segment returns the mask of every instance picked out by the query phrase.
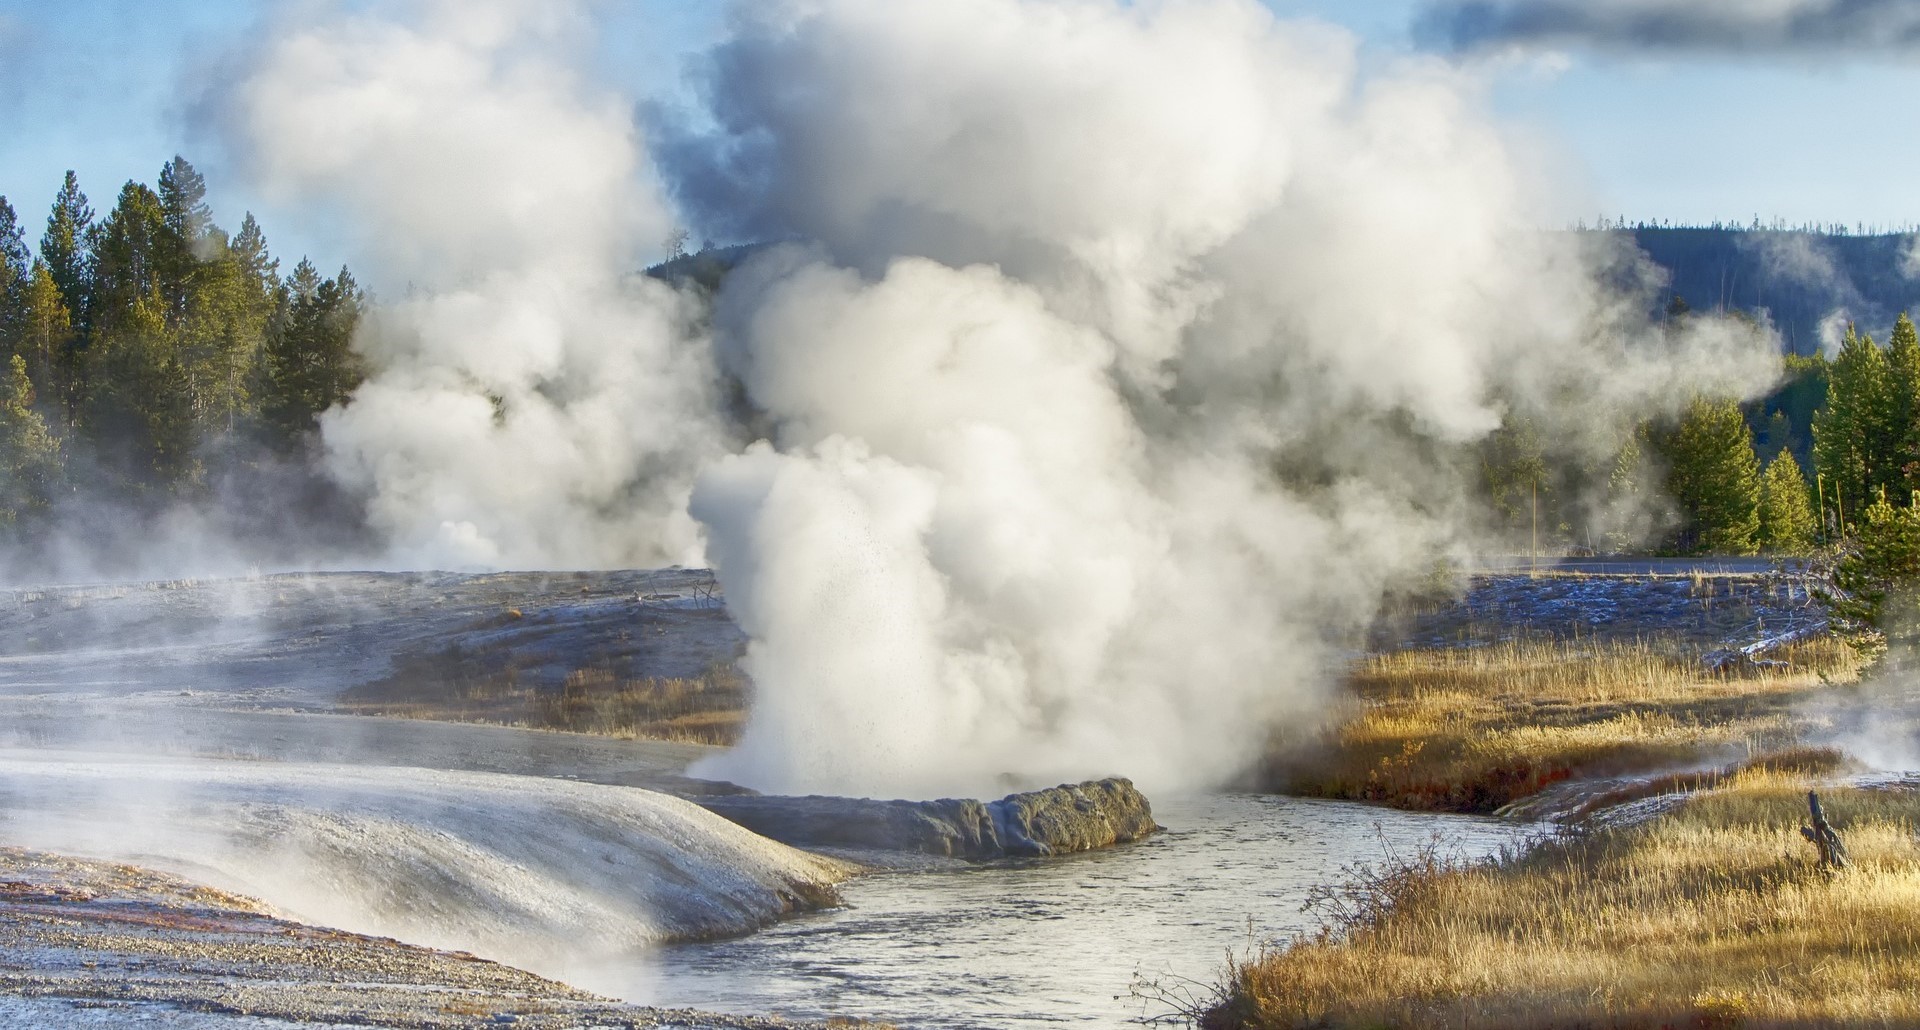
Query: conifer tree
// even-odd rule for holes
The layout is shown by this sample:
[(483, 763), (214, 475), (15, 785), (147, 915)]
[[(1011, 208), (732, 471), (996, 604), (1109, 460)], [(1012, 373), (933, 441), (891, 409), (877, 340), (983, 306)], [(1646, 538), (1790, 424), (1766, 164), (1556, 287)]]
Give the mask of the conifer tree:
[(88, 237), (93, 224), (94, 213), (80, 189), (74, 171), (68, 170), (57, 196), (40, 243), (39, 256), (46, 263), (67, 310), (80, 319), (88, 309), (90, 260), (88, 250)]
[(209, 436), (235, 429), (247, 415), (253, 367), (261, 354), (269, 313), (256, 293), (257, 284), (235, 256), (224, 252), (218, 257), (201, 263), (192, 278), (188, 294), (188, 318), (178, 330), (179, 355), (187, 374), (192, 409), (201, 433)]
[(29, 252), (15, 211), (4, 196), (0, 196), (0, 348), (18, 348), (17, 336), (20, 331), (26, 292), (30, 275)]
[(1915, 490), (1920, 490), (1920, 337), (1908, 315), (1901, 313), (1891, 334), (1887, 351), (1888, 387), (1885, 399), (1882, 452), (1885, 456), (1881, 465), (1884, 470), (1881, 483), (1891, 494), (1900, 498), (1911, 498)]
[(1669, 490), (1687, 518), (1686, 540), (1695, 551), (1718, 554), (1752, 554), (1758, 528), (1759, 471), (1750, 429), (1736, 402), (1695, 398), (1669, 443)]
[(1815, 524), (1807, 483), (1797, 461), (1790, 451), (1782, 450), (1766, 468), (1760, 480), (1758, 514), (1758, 542), (1762, 549), (1776, 553), (1801, 553), (1811, 546), (1814, 538)]
[(1848, 525), (1858, 518), (1884, 481), (1882, 449), (1890, 433), (1885, 423), (1890, 375), (1883, 353), (1870, 337), (1850, 328), (1838, 355), (1830, 365), (1826, 407), (1813, 416), (1815, 464), (1828, 492), (1828, 503), (1842, 511)]
[(169, 322), (177, 326), (187, 319), (190, 282), (197, 267), (208, 257), (217, 232), (205, 200), (206, 186), (203, 176), (182, 157), (176, 155), (160, 172), (157, 195), (163, 228), (156, 249), (157, 280), (163, 296), (167, 300)]
[[(1920, 584), (1920, 507), (1893, 507), (1883, 495), (1865, 509), (1857, 522), (1858, 531), (1849, 537), (1831, 578), (1837, 591), (1830, 599), (1830, 606), (1838, 617), (1862, 627), (1896, 628), (1887, 625), (1890, 606), (1910, 607), (1915, 584)], [(1906, 623), (1903, 634), (1910, 639), (1916, 626), (1911, 620), (1900, 620)]]
[(38, 412), (34, 410), (34, 398), (25, 360), (17, 353), (9, 358), (9, 372), (0, 384), (0, 521), (17, 529), (45, 514), (53, 502), (62, 473), (60, 447)]
[(161, 272), (166, 259), (167, 240), (166, 215), (159, 197), (145, 185), (130, 181), (123, 187), (115, 207), (91, 235), (94, 269), (88, 325), (103, 332), (109, 331), (118, 320), (129, 317), (134, 306), (161, 295)]
[(303, 259), (284, 286), (285, 308), (267, 338), (260, 414), (276, 446), (289, 450), (299, 447), (314, 427), (319, 414), (349, 399), (366, 375), (358, 355), (351, 346), (364, 299), (346, 267), (333, 279), (320, 281), (310, 262)]
[(1524, 534), (1530, 532), (1537, 508), (1551, 508), (1551, 497), (1547, 487), (1548, 467), (1537, 427), (1531, 417), (1509, 416), (1480, 446), (1482, 486), (1491, 508), (1508, 530)]
[(1607, 468), (1604, 506), (1599, 513), (1600, 540), (1609, 551), (1623, 552), (1643, 544), (1654, 536), (1657, 529), (1658, 512), (1650, 502), (1649, 493), (1657, 489), (1656, 474), (1646, 455), (1650, 429), (1642, 423), (1626, 433)]
[(45, 262), (35, 261), (23, 294), (20, 325), (13, 341), (15, 353), (24, 357), (30, 378), (50, 385), (48, 390), (40, 392), (39, 402), (63, 423), (70, 423), (74, 415), (77, 353), (72, 318)]
[(239, 229), (229, 245), (229, 252), (247, 278), (249, 295), (253, 297), (263, 319), (270, 314), (275, 305), (275, 294), (279, 286), (278, 273), (279, 261), (271, 256), (264, 234), (252, 213), (247, 212)]
[(195, 438), (190, 382), (165, 323), (164, 302), (151, 291), (101, 330), (87, 351), (89, 382), (81, 415), (82, 426), (107, 481), (103, 486), (129, 497), (167, 497), (194, 479)]

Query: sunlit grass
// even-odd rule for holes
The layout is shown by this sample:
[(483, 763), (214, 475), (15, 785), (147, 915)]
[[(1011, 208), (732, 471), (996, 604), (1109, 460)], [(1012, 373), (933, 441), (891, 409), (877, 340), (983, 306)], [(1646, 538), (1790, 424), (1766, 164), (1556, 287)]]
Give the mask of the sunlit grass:
[(1368, 879), (1345, 907), (1349, 917), (1316, 937), (1265, 952), (1236, 968), (1205, 1025), (1215, 1028), (1374, 1027), (1883, 1027), (1920, 1025), (1920, 796), (1846, 789), (1824, 792), (1825, 807), (1853, 854), (1854, 867), (1831, 877), (1814, 869), (1814, 851), (1798, 834), (1809, 780), (1791, 773), (1744, 772), (1648, 824), (1558, 839), (1494, 863), (1461, 867), (1429, 859)]
[(1805, 726), (1795, 708), (1816, 693), (1857, 679), (1860, 659), (1843, 642), (1823, 637), (1792, 646), (1779, 657), (1786, 663), (1730, 673), (1711, 673), (1694, 653), (1648, 643), (1512, 642), (1477, 648), (1402, 651), (1364, 658), (1350, 671), (1347, 708), (1318, 737), (1279, 744), (1269, 767), (1271, 786), (1289, 793), (1380, 802), (1413, 809), (1491, 811), (1565, 779), (1739, 764), (1797, 745)]

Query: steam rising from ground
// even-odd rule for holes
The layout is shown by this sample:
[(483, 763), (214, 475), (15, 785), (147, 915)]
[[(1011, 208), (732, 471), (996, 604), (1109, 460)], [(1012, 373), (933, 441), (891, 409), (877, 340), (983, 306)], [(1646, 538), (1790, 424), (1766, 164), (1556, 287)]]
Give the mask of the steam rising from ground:
[(372, 517), (403, 563), (418, 567), (594, 567), (658, 564), (699, 558), (698, 537), (683, 508), (694, 467), (723, 448), (705, 344), (688, 326), (695, 313), (661, 283), (632, 274), (673, 225), (654, 188), (624, 98), (592, 89), (570, 71), (589, 51), (588, 26), (571, 6), (495, 2), (402, 4), (394, 17), (344, 15), (317, 25), (288, 25), (255, 54), (221, 116), (254, 178), (276, 195), (338, 213), (356, 238), (357, 265), (403, 295), (382, 300), (357, 343), (375, 371), (351, 405), (328, 414), (323, 426), (330, 468), (343, 483), (369, 495)]
[[(1370, 620), (1384, 592), (1481, 543), (1462, 449), (1521, 412), (1569, 451), (1604, 459), (1633, 420), (1678, 408), (1694, 390), (1751, 394), (1774, 374), (1774, 343), (1751, 330), (1701, 319), (1677, 337), (1646, 325), (1653, 283), (1639, 255), (1536, 229), (1545, 191), (1528, 158), (1482, 112), (1474, 79), (1427, 59), (1362, 76), (1350, 37), (1322, 25), (1281, 22), (1253, 0), (1121, 4), (1107, 0), (794, 0), (738, 6), (733, 37), (710, 55), (705, 118), (657, 125), (654, 152), (687, 217), (720, 238), (806, 240), (763, 252), (731, 277), (715, 304), (711, 346), (684, 298), (623, 274), (667, 223), (620, 107), (564, 72), (574, 22), (510, 4), (432, 6), (404, 22), (360, 17), (282, 34), (257, 60), (229, 120), (268, 183), (338, 205), (420, 290), (384, 308), (363, 342), (376, 375), (325, 427), (333, 468), (371, 495), (375, 516), (404, 552), (484, 563), (620, 564), (698, 551), (690, 507), (750, 645), (758, 705), (743, 746), (710, 770), (764, 788), (927, 794), (1119, 771), (1155, 787), (1216, 782), (1241, 770), (1275, 724), (1313, 711), (1339, 643)], [(736, 384), (746, 437), (720, 413)]]

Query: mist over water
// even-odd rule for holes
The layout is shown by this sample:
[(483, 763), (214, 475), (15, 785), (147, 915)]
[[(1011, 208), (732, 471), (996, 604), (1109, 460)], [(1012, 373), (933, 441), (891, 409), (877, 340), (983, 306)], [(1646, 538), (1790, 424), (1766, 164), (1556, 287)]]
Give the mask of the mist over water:
[[(1277, 725), (1314, 717), (1339, 645), (1368, 623), (1384, 592), (1488, 545), (1464, 450), (1514, 413), (1533, 418), (1560, 451), (1605, 457), (1635, 421), (1679, 409), (1695, 390), (1748, 396), (1770, 385), (1778, 347), (1762, 330), (1704, 318), (1670, 330), (1648, 324), (1654, 280), (1643, 258), (1609, 243), (1538, 231), (1553, 193), (1532, 155), (1487, 114), (1474, 76), (1434, 58), (1400, 58), (1363, 72), (1353, 38), (1324, 24), (1281, 20), (1253, 0), (956, 0), (935, 5), (843, 0), (742, 3), (703, 66), (700, 111), (632, 118), (633, 100), (584, 77), (592, 7), (392, 2), (277, 24), (249, 53), (217, 124), (261, 188), (338, 215), (382, 281), (411, 284), (382, 302), (358, 344), (374, 371), (354, 401), (323, 420), (329, 469), (364, 496), (396, 563), (517, 567), (711, 562), (747, 635), (757, 703), (742, 746), (701, 771), (765, 789), (928, 796), (1124, 772), (1150, 789), (1217, 784), (1244, 768)], [(633, 274), (677, 221), (722, 241), (794, 241), (760, 250), (709, 300)]]

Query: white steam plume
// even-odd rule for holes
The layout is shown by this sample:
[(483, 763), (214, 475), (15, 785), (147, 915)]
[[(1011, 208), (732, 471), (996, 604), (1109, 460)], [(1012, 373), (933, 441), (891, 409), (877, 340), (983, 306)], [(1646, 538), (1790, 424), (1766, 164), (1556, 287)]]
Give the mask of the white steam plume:
[(1246, 766), (1275, 722), (1316, 707), (1336, 642), (1368, 622), (1386, 589), (1469, 544), (1473, 522), (1453, 456), (1519, 406), (1602, 454), (1626, 420), (1677, 407), (1693, 389), (1752, 392), (1774, 374), (1771, 340), (1709, 321), (1676, 340), (1648, 328), (1646, 297), (1596, 286), (1601, 266), (1641, 274), (1631, 259), (1538, 231), (1527, 164), (1480, 112), (1471, 81), (1421, 61), (1360, 82), (1345, 35), (1279, 21), (1252, 0), (1123, 5), (1096, 0), (964, 0), (932, 6), (816, 0), (742, 9), (736, 37), (715, 52), (708, 88), (717, 134), (665, 137), (661, 154), (685, 202), (724, 232), (818, 240), (764, 255), (734, 276), (718, 311), (724, 362), (774, 428), (773, 439), (706, 472), (692, 499), (736, 616), (749, 635), (758, 706), (742, 747), (711, 771), (782, 789), (929, 793), (1118, 771), (1155, 786), (1216, 783)]
[(372, 377), (349, 404), (323, 419), (328, 466), (343, 483), (368, 494), (372, 521), (392, 541), (396, 560), (418, 566), (596, 567), (698, 560), (698, 533), (683, 511), (694, 467), (724, 447), (707, 350), (687, 329), (693, 308), (661, 283), (633, 274), (672, 227), (622, 96), (592, 90), (569, 69), (585, 63), (591, 29), (574, 5), (486, 0), (375, 5), (378, 12), (283, 26), (253, 54), (220, 112), (227, 137), (258, 185), (282, 199), (336, 211), (355, 237), (355, 265), (406, 291), (377, 305), (356, 344), (371, 363)]
[[(655, 155), (687, 212), (718, 237), (807, 241), (768, 249), (732, 275), (716, 303), (710, 342), (688, 300), (625, 273), (668, 225), (622, 105), (568, 74), (581, 24), (536, 5), (419, 4), (410, 18), (358, 16), (282, 33), (253, 62), (227, 119), (268, 184), (342, 210), (390, 280), (411, 279), (419, 291), (379, 310), (361, 344), (377, 371), (365, 390), (325, 424), (330, 461), (410, 559), (499, 565), (647, 563), (706, 550), (748, 635), (757, 706), (743, 746), (712, 769), (762, 788), (926, 795), (1121, 771), (1153, 787), (1216, 783), (1245, 768), (1274, 724), (1314, 710), (1342, 644), (1370, 621), (1384, 592), (1483, 542), (1461, 454), (1515, 412), (1580, 454), (1606, 456), (1633, 420), (1679, 408), (1693, 390), (1751, 393), (1775, 372), (1771, 339), (1707, 318), (1668, 332), (1646, 324), (1655, 288), (1643, 257), (1603, 240), (1539, 232), (1544, 191), (1528, 160), (1483, 113), (1474, 80), (1426, 59), (1362, 77), (1347, 33), (1279, 20), (1254, 0), (946, 0), (788, 0), (737, 6), (732, 38), (711, 54), (708, 131), (662, 129)], [(715, 374), (728, 375), (764, 441), (737, 449)]]

